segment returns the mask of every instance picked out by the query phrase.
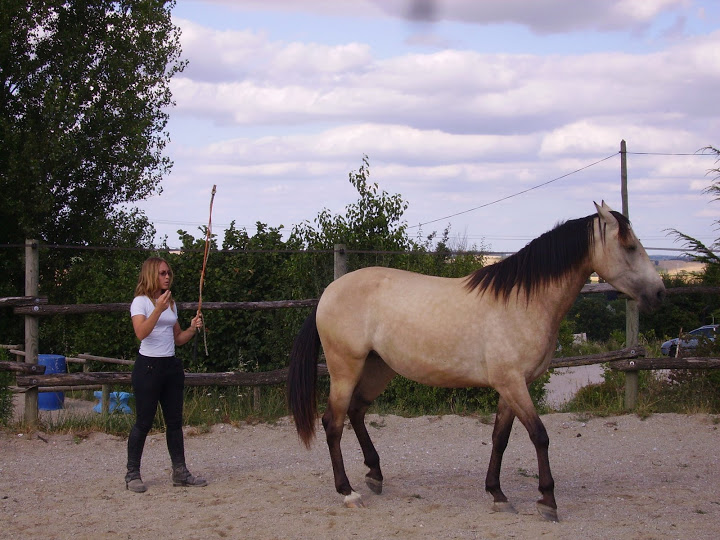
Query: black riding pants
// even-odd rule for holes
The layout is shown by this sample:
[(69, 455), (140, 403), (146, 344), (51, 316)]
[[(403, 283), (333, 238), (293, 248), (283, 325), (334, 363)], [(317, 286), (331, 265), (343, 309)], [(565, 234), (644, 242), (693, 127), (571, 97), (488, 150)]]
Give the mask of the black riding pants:
[(174, 465), (185, 463), (182, 424), (184, 385), (184, 372), (181, 361), (175, 357), (148, 357), (138, 354), (132, 373), (132, 382), (136, 407), (136, 421), (130, 433), (128, 441), (128, 469), (139, 469), (142, 454), (146, 437), (152, 426), (157, 410), (158, 403), (161, 406), (166, 426), (166, 437), (169, 454)]

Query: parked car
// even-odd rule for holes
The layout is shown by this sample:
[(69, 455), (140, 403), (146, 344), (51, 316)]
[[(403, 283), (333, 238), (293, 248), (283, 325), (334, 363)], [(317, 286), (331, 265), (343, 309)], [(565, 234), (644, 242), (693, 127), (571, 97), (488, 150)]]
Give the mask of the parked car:
[(702, 338), (709, 341), (714, 341), (719, 325), (715, 324), (701, 326), (683, 335), (682, 340), (675, 338), (664, 342), (661, 346), (661, 354), (675, 357), (679, 341), (681, 351), (695, 349)]

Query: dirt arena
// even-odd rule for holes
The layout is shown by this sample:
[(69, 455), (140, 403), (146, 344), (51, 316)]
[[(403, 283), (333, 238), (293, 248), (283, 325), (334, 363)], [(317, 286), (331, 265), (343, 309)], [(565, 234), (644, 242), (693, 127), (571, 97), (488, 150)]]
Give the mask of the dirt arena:
[(556, 483), (560, 523), (544, 522), (533, 506), (538, 496), (535, 453), (524, 429), (516, 422), (503, 465), (502, 486), (518, 510), (518, 514), (492, 514), (490, 497), (484, 492), (484, 478), (490, 453), (492, 426), (474, 417), (449, 416), (412, 418), (369, 416), (369, 429), (380, 453), (385, 477), (384, 494), (375, 496), (363, 483), (365, 470), (357, 441), (350, 429), (343, 440), (346, 465), (353, 487), (364, 496), (365, 509), (346, 509), (334, 489), (328, 454), (322, 435), (309, 451), (299, 444), (289, 418), (272, 425), (217, 425), (207, 434), (188, 429), (186, 451), (190, 471), (206, 476), (211, 484), (205, 488), (173, 488), (163, 433), (149, 436), (141, 472), (149, 490), (141, 495), (124, 490), (125, 438), (95, 433), (85, 438), (69, 435), (0, 433), (0, 538), (93, 539), (204, 539), (208, 538), (269, 539), (393, 538), (648, 539), (715, 539), (720, 537), (720, 422), (713, 415), (656, 415), (644, 420), (634, 416), (583, 419), (571, 414), (543, 415), (551, 440), (551, 462)]

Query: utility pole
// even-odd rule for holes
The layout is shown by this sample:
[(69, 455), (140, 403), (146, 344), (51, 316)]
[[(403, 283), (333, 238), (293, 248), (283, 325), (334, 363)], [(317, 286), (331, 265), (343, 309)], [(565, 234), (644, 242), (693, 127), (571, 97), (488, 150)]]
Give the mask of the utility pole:
[[(631, 299), (626, 299), (626, 347), (633, 347), (638, 344), (639, 328), (639, 310), (637, 302)], [(635, 409), (637, 403), (639, 383), (639, 371), (625, 371), (625, 408), (630, 410)], [(628, 193), (627, 184), (627, 153), (625, 140), (622, 140), (620, 145), (621, 163), (621, 185), (622, 211), (623, 215), (629, 219)]]

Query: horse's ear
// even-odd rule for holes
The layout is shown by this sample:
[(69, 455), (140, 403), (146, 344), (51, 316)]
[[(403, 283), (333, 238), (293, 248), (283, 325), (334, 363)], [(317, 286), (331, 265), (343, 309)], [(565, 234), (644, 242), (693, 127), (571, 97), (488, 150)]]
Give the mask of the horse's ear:
[(613, 215), (610, 207), (603, 200), (599, 206), (595, 201), (594, 203), (596, 208), (601, 222), (611, 228), (615, 228), (619, 227), (617, 220)]

